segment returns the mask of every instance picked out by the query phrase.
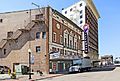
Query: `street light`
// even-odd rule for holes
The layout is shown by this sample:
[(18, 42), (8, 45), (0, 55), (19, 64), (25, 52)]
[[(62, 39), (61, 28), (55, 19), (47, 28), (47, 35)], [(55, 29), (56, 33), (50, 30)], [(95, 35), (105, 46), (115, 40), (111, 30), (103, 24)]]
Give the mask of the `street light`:
[(31, 79), (31, 49), (28, 49), (29, 57), (29, 79)]
[(32, 2), (32, 6), (33, 5), (37, 7), (38, 7), (40, 13), (41, 13), (40, 8), (41, 7), (37, 4)]

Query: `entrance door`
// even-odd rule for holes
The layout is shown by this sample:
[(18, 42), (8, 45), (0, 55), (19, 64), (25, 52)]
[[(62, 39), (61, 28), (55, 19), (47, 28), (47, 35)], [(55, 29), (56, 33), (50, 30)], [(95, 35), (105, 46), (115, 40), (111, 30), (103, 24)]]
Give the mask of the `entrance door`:
[(20, 64), (18, 63), (13, 63), (13, 72), (15, 72), (15, 66)]
[(59, 73), (63, 72), (64, 68), (64, 67), (63, 63), (58, 63), (58, 72), (61, 72)]

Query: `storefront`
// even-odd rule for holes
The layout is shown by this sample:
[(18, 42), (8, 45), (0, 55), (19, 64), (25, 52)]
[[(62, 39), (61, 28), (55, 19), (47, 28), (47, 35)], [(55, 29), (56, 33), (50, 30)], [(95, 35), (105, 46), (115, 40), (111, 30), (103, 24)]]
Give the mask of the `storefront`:
[(50, 63), (49, 66), (50, 64), (49, 68), (49, 72), (52, 73), (64, 73), (68, 72), (69, 68), (72, 64), (72, 60), (68, 59), (53, 59), (49, 61), (51, 62)]

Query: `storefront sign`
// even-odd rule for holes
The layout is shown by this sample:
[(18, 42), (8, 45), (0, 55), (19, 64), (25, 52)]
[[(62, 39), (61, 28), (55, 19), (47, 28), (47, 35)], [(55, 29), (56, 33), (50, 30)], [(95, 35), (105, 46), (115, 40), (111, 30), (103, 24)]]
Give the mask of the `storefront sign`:
[(60, 56), (60, 52), (55, 52), (50, 54), (50, 59), (53, 59), (61, 57)]

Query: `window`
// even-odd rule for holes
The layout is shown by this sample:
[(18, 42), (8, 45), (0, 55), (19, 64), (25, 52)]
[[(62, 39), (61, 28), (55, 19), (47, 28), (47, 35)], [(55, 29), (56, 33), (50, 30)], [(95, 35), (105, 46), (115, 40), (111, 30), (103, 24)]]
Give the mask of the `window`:
[(52, 51), (55, 52), (56, 52), (56, 48), (54, 47), (52, 47)]
[(35, 19), (38, 19), (43, 18), (43, 14), (39, 14), (35, 16)]
[(67, 55), (67, 52), (66, 49), (64, 55)]
[(69, 10), (72, 11), (72, 8)]
[(63, 49), (60, 49), (60, 54), (63, 55)]
[(82, 4), (82, 2), (80, 5), (81, 8)]
[(80, 23), (81, 24), (84, 22), (81, 20)]
[(65, 14), (67, 14), (67, 11), (65, 11)]
[(59, 19), (58, 15), (57, 18), (58, 19)]
[(82, 14), (82, 10), (81, 9), (80, 14)]
[(4, 22), (3, 21), (3, 19), (0, 19), (0, 23)]
[(63, 45), (67, 46), (67, 38), (65, 38), (65, 44)]
[(4, 49), (4, 56), (6, 53), (6, 49)]
[(63, 42), (63, 38), (61, 34), (60, 36), (60, 44), (64, 43)]
[(56, 33), (54, 31), (53, 36), (53, 41), (56, 42)]
[(37, 20), (38, 19), (40, 18), (40, 15), (37, 15), (35, 16)]
[(46, 32), (42, 32), (42, 38), (45, 39), (46, 37)]
[(61, 51), (59, 50), (61, 49), (57, 48), (57, 52)]
[(81, 14), (80, 19), (83, 17)]
[(62, 23), (64, 23), (64, 20), (62, 20)]
[(40, 46), (36, 46), (36, 52), (39, 53), (41, 51)]
[(40, 32), (37, 32), (36, 35), (36, 39), (40, 39)]
[(70, 48), (72, 48), (72, 40), (70, 40)]
[(75, 50), (76, 48), (76, 41), (75, 43)]
[(79, 41), (81, 38), (81, 36), (79, 36)]

